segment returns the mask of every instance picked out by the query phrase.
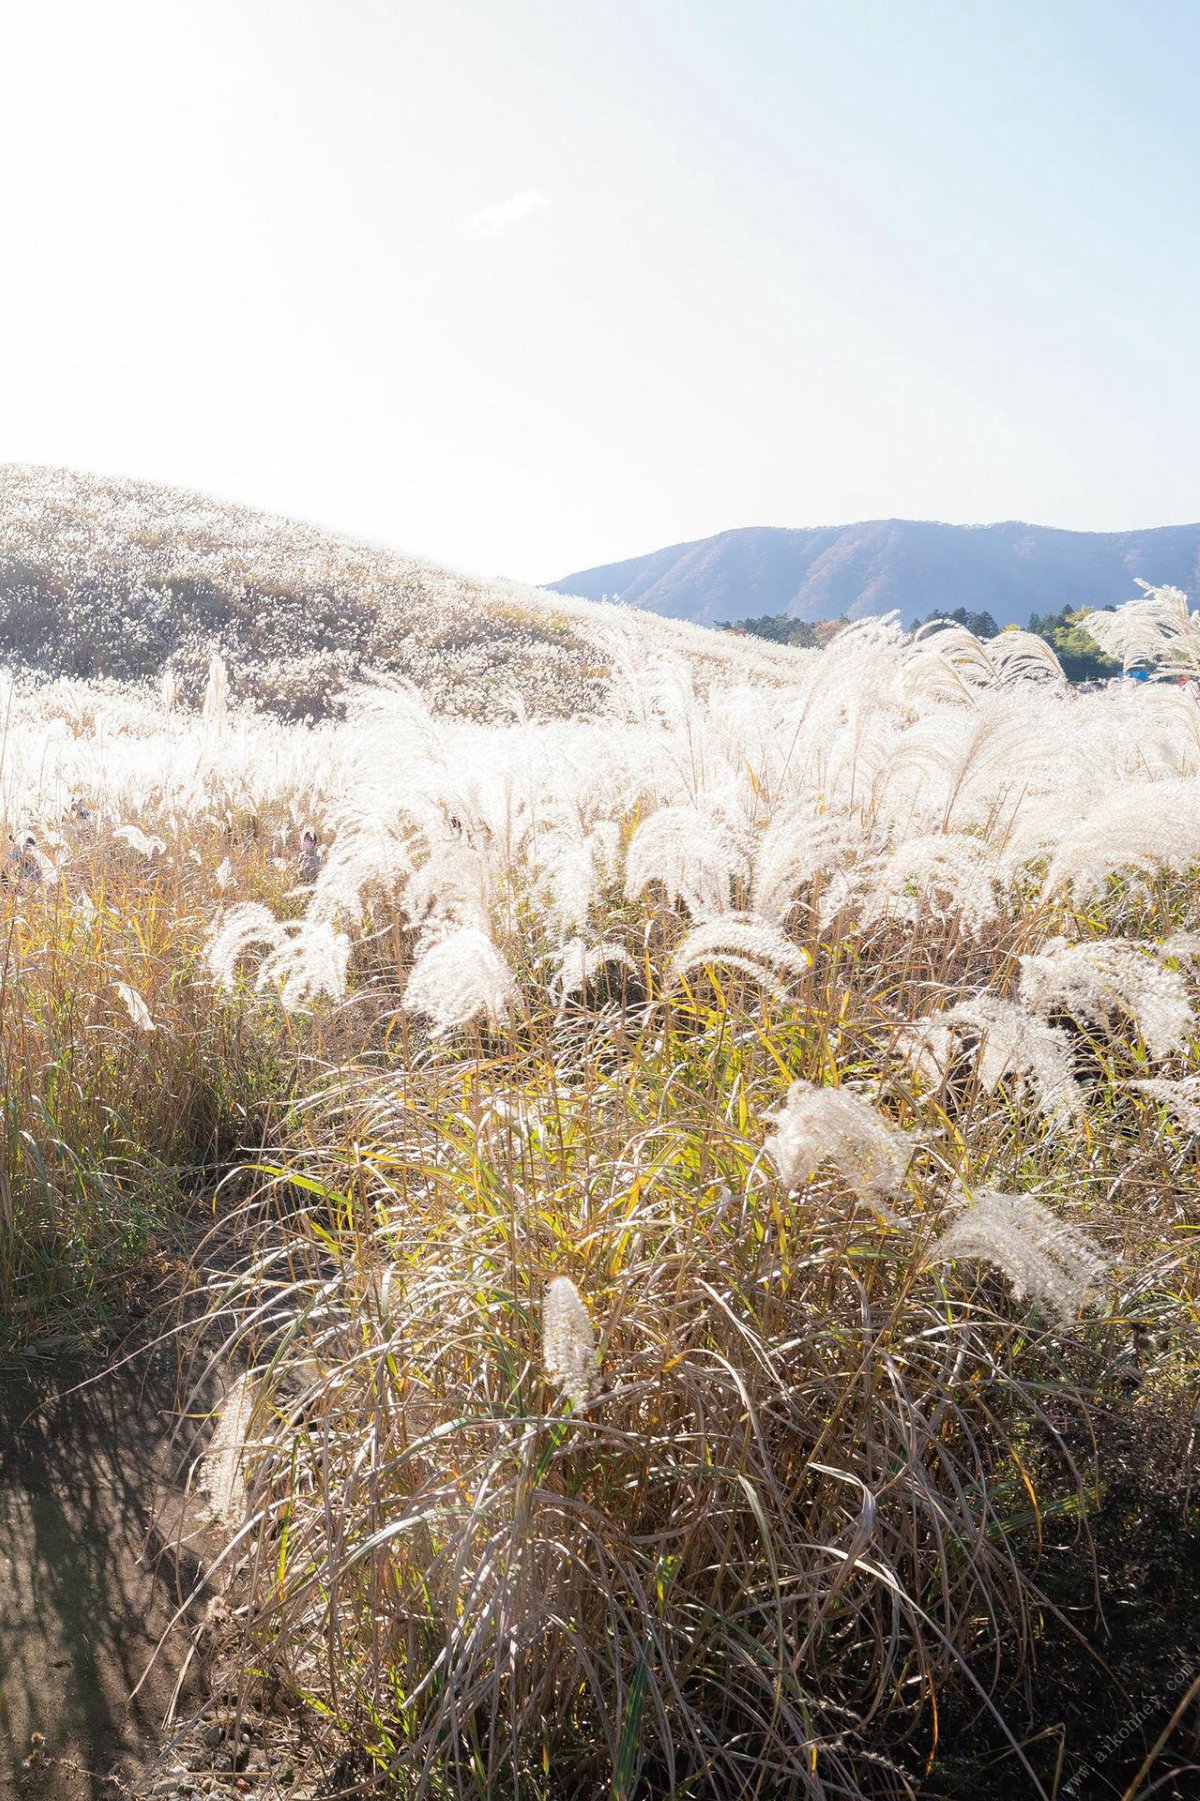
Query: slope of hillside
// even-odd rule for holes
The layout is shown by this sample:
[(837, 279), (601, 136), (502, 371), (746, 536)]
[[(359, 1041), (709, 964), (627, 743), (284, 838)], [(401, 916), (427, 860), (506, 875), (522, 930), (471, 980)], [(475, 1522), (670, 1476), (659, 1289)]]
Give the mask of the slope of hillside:
[[(325, 717), (347, 686), (375, 673), (412, 680), (438, 707), (491, 716), (511, 701), (531, 713), (569, 715), (597, 705), (613, 667), (653, 646), (682, 652), (702, 671), (726, 666), (732, 648), (695, 627), (504, 582), (483, 582), (308, 526), (159, 486), (58, 469), (0, 466), (0, 663), (49, 675), (136, 681), (165, 677), (189, 700), (203, 691), (210, 655), (218, 650), (228, 666), (234, 698), (251, 700), (286, 718)], [(764, 646), (753, 667), (764, 675), (787, 666), (791, 653)]]
[(1000, 624), (1024, 624), (1032, 613), (1058, 612), (1063, 606), (1119, 604), (1133, 595), (1135, 578), (1200, 592), (1200, 523), (1121, 533), (1072, 532), (1012, 522), (977, 527), (893, 520), (813, 529), (744, 528), (567, 576), (549, 585), (554, 591), (596, 599), (607, 596), (658, 614), (705, 624), (767, 614), (811, 620), (899, 611), (906, 625), (936, 610), (987, 609)]

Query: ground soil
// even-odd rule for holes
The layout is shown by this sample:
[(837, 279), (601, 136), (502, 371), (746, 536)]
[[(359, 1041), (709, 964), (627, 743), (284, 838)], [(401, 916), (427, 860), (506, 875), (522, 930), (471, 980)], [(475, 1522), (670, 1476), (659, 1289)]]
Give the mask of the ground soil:
[(161, 1733), (171, 1705), (191, 1704), (200, 1675), (188, 1658), (193, 1625), (185, 1610), (200, 1568), (189, 1550), (184, 1492), (196, 1427), (183, 1416), (174, 1352), (166, 1348), (125, 1359), (118, 1353), (105, 1369), (16, 1357), (0, 1364), (0, 1801), (116, 1801)]

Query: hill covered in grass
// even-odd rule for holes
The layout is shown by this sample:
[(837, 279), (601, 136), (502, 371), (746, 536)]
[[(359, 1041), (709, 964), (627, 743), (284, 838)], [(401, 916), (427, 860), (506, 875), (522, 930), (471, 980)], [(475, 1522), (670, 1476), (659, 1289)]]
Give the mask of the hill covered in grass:
[(904, 519), (807, 529), (743, 528), (566, 576), (549, 586), (556, 592), (598, 599), (605, 596), (665, 616), (708, 624), (761, 615), (787, 615), (798, 620), (853, 619), (898, 610), (906, 627), (931, 613), (987, 609), (999, 625), (1024, 624), (1032, 614), (1058, 613), (1064, 607), (1117, 605), (1131, 598), (1137, 579), (1177, 587), (1194, 596), (1200, 589), (1200, 523), (1118, 533), (1073, 532), (1013, 522), (970, 527)]
[[(730, 655), (709, 634), (503, 582), (485, 582), (303, 524), (164, 487), (64, 470), (12, 465), (0, 468), (0, 663), (57, 677), (135, 681), (164, 679), (188, 701), (201, 695), (214, 651), (225, 659), (235, 699), (250, 700), (285, 718), (322, 718), (338, 710), (344, 689), (374, 674), (411, 679), (433, 703), (468, 714), (493, 711), (509, 701), (534, 714), (568, 715), (596, 707), (613, 664), (650, 646), (680, 650), (703, 667), (720, 666)], [(764, 670), (779, 655), (764, 649)]]

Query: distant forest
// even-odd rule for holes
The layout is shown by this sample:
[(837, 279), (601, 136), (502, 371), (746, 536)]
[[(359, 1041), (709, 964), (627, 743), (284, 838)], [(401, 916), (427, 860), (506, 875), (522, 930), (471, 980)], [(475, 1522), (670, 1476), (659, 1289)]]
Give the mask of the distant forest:
[[(1105, 655), (1078, 622), (1083, 613), (1064, 608), (1057, 614), (1031, 615), (1027, 629), (1047, 642), (1053, 648), (1069, 681), (1078, 682), (1100, 679), (1121, 674), (1121, 663)], [(722, 623), (721, 629), (803, 648), (821, 648), (850, 623), (846, 618), (811, 622), (784, 615), (769, 615)], [(962, 606), (947, 614), (932, 613), (927, 620), (915, 620), (913, 630), (942, 618), (961, 625), (982, 639), (994, 638), (1002, 629), (988, 611), (971, 611)]]

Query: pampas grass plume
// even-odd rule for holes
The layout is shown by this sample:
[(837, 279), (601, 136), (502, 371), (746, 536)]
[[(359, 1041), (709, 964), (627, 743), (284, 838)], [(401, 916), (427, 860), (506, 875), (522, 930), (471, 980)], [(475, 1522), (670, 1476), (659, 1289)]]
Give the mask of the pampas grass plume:
[(900, 1223), (883, 1202), (901, 1186), (911, 1155), (911, 1145), (902, 1133), (883, 1119), (869, 1102), (844, 1088), (819, 1086), (799, 1079), (790, 1086), (784, 1107), (772, 1117), (777, 1129), (763, 1145), (788, 1189), (798, 1189), (811, 1180), (822, 1163), (832, 1161), (857, 1195), (894, 1224)]
[(982, 1187), (933, 1246), (929, 1260), (978, 1259), (993, 1263), (1005, 1273), (1018, 1300), (1032, 1298), (1065, 1321), (1075, 1317), (1110, 1266), (1084, 1232), (1062, 1220), (1029, 1195), (1008, 1193)]
[(420, 952), (409, 975), (404, 997), (405, 1010), (428, 1016), (436, 1033), (443, 1036), (482, 1015), (497, 1025), (518, 1001), (517, 984), (505, 960), (488, 934), (477, 926), (466, 926), (431, 941)]
[(135, 988), (123, 982), (118, 981), (113, 984), (125, 1007), (134, 1026), (140, 1031), (150, 1033), (157, 1029), (145, 999)]
[(781, 992), (776, 972), (798, 977), (811, 966), (809, 953), (795, 945), (774, 925), (755, 916), (726, 914), (696, 927), (683, 938), (671, 959), (670, 974), (676, 981), (691, 971), (709, 964), (720, 964), (740, 970), (774, 991)]
[(579, 1292), (570, 1277), (558, 1276), (551, 1280), (546, 1291), (543, 1307), (543, 1361), (547, 1377), (568, 1396), (576, 1412), (582, 1411), (593, 1393), (598, 1373), (598, 1360), (594, 1329)]

